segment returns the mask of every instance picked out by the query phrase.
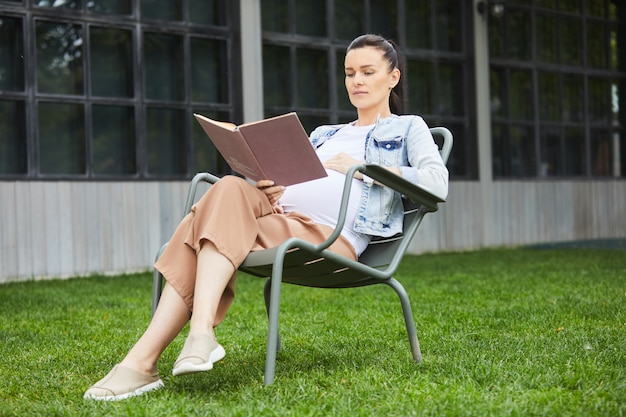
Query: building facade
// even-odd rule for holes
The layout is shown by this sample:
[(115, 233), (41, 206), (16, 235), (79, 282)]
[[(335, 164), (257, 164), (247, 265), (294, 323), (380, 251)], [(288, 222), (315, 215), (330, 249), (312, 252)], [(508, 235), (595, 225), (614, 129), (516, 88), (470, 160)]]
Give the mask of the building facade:
[(149, 268), (159, 246), (166, 241), (181, 217), (188, 179), (199, 170), (225, 175), (229, 170), (193, 118), (193, 113), (239, 123), (296, 110), (308, 131), (320, 124), (351, 121), (355, 116), (344, 89), (342, 60), (349, 41), (361, 33), (377, 33), (395, 40), (402, 52), (404, 88), (408, 112), (422, 115), (430, 126), (444, 125), (454, 133), (449, 201), (426, 221), (412, 247), (413, 253), (581, 239), (624, 237), (626, 232), (626, 5), (614, 0), (382, 0), (0, 0), (0, 281), (143, 270)]

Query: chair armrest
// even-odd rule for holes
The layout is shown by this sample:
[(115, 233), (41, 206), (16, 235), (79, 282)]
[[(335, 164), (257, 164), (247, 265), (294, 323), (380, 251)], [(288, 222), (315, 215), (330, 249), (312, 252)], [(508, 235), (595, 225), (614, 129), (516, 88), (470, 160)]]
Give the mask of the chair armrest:
[(336, 226), (331, 235), (323, 242), (317, 246), (317, 250), (323, 250), (327, 248), (338, 238), (345, 223), (347, 209), (350, 192), (354, 175), (358, 171), (402, 194), (409, 199), (422, 205), (428, 211), (433, 212), (438, 209), (438, 203), (445, 201), (426, 190), (410, 182), (398, 175), (381, 166), (369, 164), (352, 165), (347, 172)]
[(445, 200), (438, 197), (421, 187), (408, 181), (402, 177), (383, 167), (378, 165), (366, 164), (363, 169), (357, 169), (363, 174), (392, 189), (399, 192), (411, 201), (419, 203), (426, 207), (430, 211), (436, 211), (438, 207), (438, 203), (445, 202)]

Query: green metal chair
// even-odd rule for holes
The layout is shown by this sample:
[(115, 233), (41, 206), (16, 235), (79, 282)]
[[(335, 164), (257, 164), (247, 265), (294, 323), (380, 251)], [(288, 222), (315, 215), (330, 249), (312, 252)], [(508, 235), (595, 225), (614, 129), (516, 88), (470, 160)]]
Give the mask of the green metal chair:
[[(346, 288), (380, 284), (385, 284), (394, 289), (400, 300), (414, 362), (420, 363), (422, 358), (409, 298), (404, 288), (393, 276), (401, 261), (425, 214), (436, 211), (443, 200), (379, 166), (363, 164), (351, 167), (347, 173), (337, 227), (326, 241), (317, 245), (295, 238), (290, 238), (277, 247), (250, 253), (238, 270), (259, 277), (268, 278), (264, 291), (265, 302), (269, 321), (264, 380), (266, 386), (274, 381), (277, 351), (281, 349), (278, 327), (281, 283), (320, 288)], [(326, 249), (339, 237), (345, 220), (352, 177), (358, 171), (404, 195), (405, 210), (403, 234), (389, 238), (374, 239), (356, 262)], [(214, 184), (219, 178), (207, 173), (199, 173), (192, 179), (184, 212), (189, 213), (195, 200), (198, 184), (204, 182)], [(451, 132), (443, 127), (430, 128), (432, 135), (441, 138), (440, 154), (446, 164), (452, 148), (453, 140)], [(156, 309), (162, 290), (163, 276), (155, 269), (153, 283), (152, 312)], [(157, 254), (157, 259), (165, 248), (166, 243)]]

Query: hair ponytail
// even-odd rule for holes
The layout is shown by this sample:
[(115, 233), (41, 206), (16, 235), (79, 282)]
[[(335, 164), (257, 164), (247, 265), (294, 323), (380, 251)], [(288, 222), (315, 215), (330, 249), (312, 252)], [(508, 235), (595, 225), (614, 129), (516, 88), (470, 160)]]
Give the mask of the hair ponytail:
[[(399, 52), (396, 43), (381, 36), (372, 34), (365, 34), (354, 39), (347, 48), (346, 52), (363, 47), (373, 47), (382, 51), (384, 58), (388, 61), (391, 70), (398, 68), (401, 74), (403, 70)], [(389, 101), (390, 111), (394, 114), (400, 115), (405, 113), (405, 102), (404, 100), (402, 76), (390, 93)]]

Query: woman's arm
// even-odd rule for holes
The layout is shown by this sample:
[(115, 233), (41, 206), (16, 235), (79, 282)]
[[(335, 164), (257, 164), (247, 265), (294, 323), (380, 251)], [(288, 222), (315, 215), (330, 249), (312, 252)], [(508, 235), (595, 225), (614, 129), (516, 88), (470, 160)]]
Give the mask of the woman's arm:
[(421, 117), (415, 117), (412, 123), (407, 136), (407, 154), (410, 166), (405, 166), (399, 167), (402, 176), (409, 181), (419, 185), (439, 197), (445, 199), (448, 193), (448, 183), (449, 173), (440, 155), (439, 149), (432, 136), (428, 127)]

